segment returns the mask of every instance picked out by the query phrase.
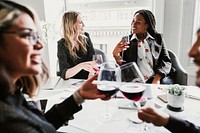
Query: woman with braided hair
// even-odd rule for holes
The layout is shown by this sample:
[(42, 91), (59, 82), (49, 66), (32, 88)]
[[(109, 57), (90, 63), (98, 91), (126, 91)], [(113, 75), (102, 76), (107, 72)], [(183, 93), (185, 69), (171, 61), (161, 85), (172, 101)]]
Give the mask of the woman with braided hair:
[(124, 44), (124, 39), (121, 40), (116, 46), (113, 51), (113, 55), (116, 61), (119, 65), (131, 62), (136, 62), (142, 73), (146, 82), (146, 83), (159, 84), (172, 84), (173, 82), (172, 78), (169, 76), (170, 72), (174, 71), (174, 69), (172, 69), (172, 64), (162, 36), (161, 34), (157, 32), (155, 28), (156, 24), (155, 18), (152, 12), (151, 11), (142, 9), (143, 10), (138, 10), (134, 15), (131, 25), (131, 35), (128, 36), (130, 41), (130, 43), (128, 47)]

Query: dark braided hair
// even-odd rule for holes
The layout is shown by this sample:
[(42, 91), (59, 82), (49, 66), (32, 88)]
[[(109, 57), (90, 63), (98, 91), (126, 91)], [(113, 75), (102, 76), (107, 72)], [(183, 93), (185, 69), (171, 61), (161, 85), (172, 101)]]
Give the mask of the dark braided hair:
[(139, 14), (143, 16), (145, 20), (145, 21), (148, 25), (148, 29), (147, 30), (149, 34), (153, 37), (155, 37), (155, 35), (157, 32), (155, 28), (156, 24), (155, 18), (152, 12), (148, 10), (142, 9), (143, 10), (139, 10), (133, 15), (136, 16), (134, 15)]

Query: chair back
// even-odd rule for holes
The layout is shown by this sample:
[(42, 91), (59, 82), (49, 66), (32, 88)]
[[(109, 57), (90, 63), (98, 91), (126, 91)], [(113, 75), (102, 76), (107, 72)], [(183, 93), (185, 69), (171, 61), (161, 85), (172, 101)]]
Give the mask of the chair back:
[(61, 76), (60, 68), (59, 67), (59, 62), (57, 58), (56, 67), (56, 74), (57, 76)]
[(181, 64), (179, 60), (173, 51), (172, 51), (168, 49), (168, 52), (172, 62), (172, 68), (173, 66), (176, 70), (174, 77), (174, 80), (175, 84), (186, 85), (187, 85), (188, 75), (188, 74)]

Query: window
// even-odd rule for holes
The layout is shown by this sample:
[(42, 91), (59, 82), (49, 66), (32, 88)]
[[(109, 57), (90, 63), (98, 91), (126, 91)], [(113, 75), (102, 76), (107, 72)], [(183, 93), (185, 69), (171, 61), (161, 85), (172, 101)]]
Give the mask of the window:
[[(147, 9), (152, 11), (153, 5), (153, 0), (99, 0), (66, 0), (66, 10), (75, 10), (81, 12), (82, 16), (83, 16), (83, 20), (86, 26), (85, 29), (90, 35), (95, 48), (103, 48), (102, 50), (106, 53), (111, 60), (113, 60), (112, 56), (112, 52), (117, 43), (120, 41), (123, 36), (130, 34), (131, 27), (130, 27), (133, 15), (137, 10), (142, 9)], [(102, 47), (98, 47), (102, 44), (104, 44), (104, 46)]]

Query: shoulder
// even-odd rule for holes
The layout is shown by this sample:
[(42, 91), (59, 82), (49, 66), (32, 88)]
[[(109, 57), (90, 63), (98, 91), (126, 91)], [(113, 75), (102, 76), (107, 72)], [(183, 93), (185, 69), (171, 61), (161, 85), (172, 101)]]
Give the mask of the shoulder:
[(64, 47), (66, 42), (64, 38), (61, 38), (58, 42), (57, 40), (58, 47), (62, 47), (63, 48)]
[(163, 36), (163, 34), (161, 33), (157, 33), (159, 32), (155, 33), (155, 37), (159, 37), (162, 38)]
[(65, 43), (65, 39), (63, 38), (61, 38), (61, 39), (57, 41), (58, 45), (60, 44), (64, 44)]
[(155, 36), (154, 37), (157, 43), (161, 45), (163, 40), (163, 34), (159, 33), (155, 33)]
[(90, 36), (88, 32), (84, 32), (84, 35), (88, 37)]
[(1, 101), (0, 102), (0, 123), (4, 122), (9, 119), (14, 118), (17, 116), (17, 112), (16, 112), (15, 108)]

